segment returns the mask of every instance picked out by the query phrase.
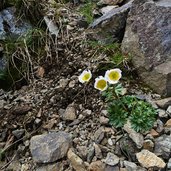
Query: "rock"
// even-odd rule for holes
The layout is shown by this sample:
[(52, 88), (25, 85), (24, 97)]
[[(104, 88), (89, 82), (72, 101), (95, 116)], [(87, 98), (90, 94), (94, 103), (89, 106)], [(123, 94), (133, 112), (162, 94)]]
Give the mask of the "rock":
[[(156, 122), (156, 130), (159, 134), (160, 133), (164, 130), (164, 124), (163, 123), (159, 118)], [(155, 128), (155, 124), (154, 122), (154, 126)]]
[(103, 139), (104, 137), (104, 127), (100, 127), (94, 134), (94, 137), (95, 143), (99, 144)]
[[(107, 13), (94, 21), (91, 25), (90, 27), (92, 28), (96, 28), (97, 32), (96, 35), (94, 32), (93, 35), (95, 38), (103, 43), (106, 43), (116, 41), (121, 41), (122, 37), (123, 38), (125, 26), (126, 26), (126, 20), (128, 12), (131, 6), (132, 2), (130, 2), (118, 8), (115, 8), (111, 10)], [(108, 36), (111, 35), (110, 40), (106, 37), (110, 37)]]
[(86, 146), (77, 146), (77, 147), (79, 154), (79, 155), (81, 158), (86, 160), (88, 154), (88, 150)]
[(153, 151), (154, 145), (154, 144), (151, 140), (147, 139), (148, 140), (144, 140), (143, 147), (145, 149), (151, 151)]
[(142, 134), (138, 133), (134, 130), (131, 128), (131, 123), (128, 121), (124, 126), (124, 130), (128, 133), (129, 137), (134, 141), (137, 147), (138, 148), (142, 148), (144, 140), (144, 138)]
[(21, 170), (21, 165), (19, 161), (17, 160), (13, 160), (8, 166), (5, 170), (10, 171), (17, 171)]
[(123, 2), (125, 0), (101, 0), (96, 4), (99, 5), (117, 5)]
[(167, 120), (166, 124), (165, 122), (165, 127), (170, 128), (171, 128), (171, 119), (170, 119), (168, 120)]
[(4, 106), (5, 102), (4, 100), (0, 100), (0, 108), (1, 110)]
[(165, 110), (160, 109), (156, 110), (158, 111), (158, 114), (160, 118), (167, 118), (168, 116), (168, 115)]
[(166, 112), (170, 117), (171, 115), (171, 105), (169, 106), (168, 107), (166, 111)]
[(100, 148), (97, 144), (94, 143), (95, 153), (95, 154), (97, 158), (97, 159), (101, 159), (103, 156), (102, 157), (102, 152)]
[(107, 125), (109, 123), (109, 119), (103, 116), (101, 116), (100, 119), (100, 123), (103, 125)]
[(17, 37), (22, 35), (22, 34), (26, 33), (28, 29), (31, 29), (31, 25), (28, 23), (20, 19), (15, 15), (16, 9), (14, 7), (10, 7), (5, 9), (1, 11), (0, 12), (0, 40), (4, 40), (7, 36)]
[(90, 146), (89, 151), (88, 149), (87, 162), (89, 162), (89, 164), (92, 160), (95, 154), (95, 150), (94, 146)]
[(155, 139), (155, 146), (154, 153), (158, 156), (162, 156), (163, 159), (169, 159), (171, 151), (171, 136), (169, 135), (165, 135), (165, 134)]
[(106, 171), (120, 171), (119, 167), (118, 166), (114, 166), (106, 165), (105, 170)]
[(160, 168), (164, 168), (166, 164), (162, 159), (158, 157), (153, 153), (147, 150), (142, 150), (142, 151), (136, 154), (136, 156), (139, 162), (143, 167), (148, 168), (155, 167)]
[(156, 1), (146, 0), (138, 1), (140, 0), (134, 0), (128, 19), (125, 33), (124, 38), (122, 42), (122, 52), (127, 54), (128, 52), (132, 57), (132, 61), (135, 68), (137, 69), (138, 73), (147, 85), (149, 85), (153, 90), (162, 95), (167, 96), (171, 95), (171, 69), (170, 71), (171, 63), (171, 51), (170, 47), (171, 43), (171, 32), (170, 28), (171, 18), (171, 1), (165, 0), (160, 0)]
[(68, 121), (72, 121), (76, 119), (76, 111), (75, 107), (71, 104), (70, 106), (69, 104), (62, 116), (62, 119)]
[(49, 164), (41, 166), (37, 168), (36, 167), (36, 171), (61, 171), (62, 169), (62, 165), (61, 167), (60, 163), (55, 163), (53, 164)]
[(158, 137), (159, 135), (160, 134), (153, 129), (151, 129), (150, 134), (154, 137)]
[(167, 164), (167, 168), (170, 169), (171, 169), (171, 158), (170, 158)]
[(137, 165), (135, 163), (127, 161), (124, 161), (124, 166), (126, 167), (127, 171), (132, 171), (137, 170)]
[(12, 130), (12, 134), (18, 139), (20, 139), (23, 135), (25, 132), (25, 130), (23, 129), (18, 129), (13, 131)]
[(163, 109), (167, 109), (170, 104), (171, 106), (171, 97), (167, 97), (169, 98), (165, 98), (160, 100), (155, 101), (155, 102), (159, 107)]
[(105, 164), (99, 160), (96, 161), (91, 163), (88, 168), (88, 171), (105, 171)]
[(114, 166), (118, 164), (120, 159), (119, 158), (119, 157), (114, 154), (110, 152), (107, 154), (107, 155), (106, 159), (103, 159), (102, 161), (107, 164), (111, 166)]
[(47, 163), (56, 161), (66, 156), (68, 150), (71, 145), (71, 141), (70, 134), (66, 133), (61, 131), (61, 132), (45, 134), (33, 136), (30, 141), (30, 148), (33, 159), (36, 163)]
[(72, 151), (72, 149), (69, 149), (68, 154), (67, 152), (67, 156), (70, 161), (72, 166), (75, 170), (76, 171), (86, 171), (86, 168), (85, 168), (83, 160)]
[(104, 15), (115, 8), (119, 7), (118, 6), (110, 5), (112, 6), (107, 6), (100, 9), (100, 12)]

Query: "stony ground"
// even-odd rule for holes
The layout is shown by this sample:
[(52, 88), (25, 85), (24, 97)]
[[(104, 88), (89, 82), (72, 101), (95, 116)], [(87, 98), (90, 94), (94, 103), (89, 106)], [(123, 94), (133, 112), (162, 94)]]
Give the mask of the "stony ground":
[[(123, 129), (116, 129), (110, 125), (104, 100), (99, 91), (94, 89), (94, 78), (99, 75), (105, 73), (99, 69), (99, 62), (104, 62), (108, 60), (106, 55), (102, 53), (97, 57), (96, 50), (89, 47), (86, 43), (88, 35), (92, 35), (88, 31), (81, 26), (78, 30), (78, 16), (72, 13), (68, 13), (70, 21), (64, 33), (65, 36), (59, 37), (58, 48), (59, 53), (51, 52), (55, 54), (49, 57), (38, 66), (34, 66), (32, 74), (34, 78), (30, 84), (21, 88), (20, 90), (5, 92), (0, 90), (0, 151), (0, 170), (29, 171), (75, 171), (116, 171), (132, 171), (161, 170), (167, 170), (171, 169), (171, 161), (170, 157), (171, 151), (171, 138), (170, 133), (171, 129), (171, 98), (159, 100), (160, 96), (140, 88), (134, 81), (134, 86), (128, 81), (122, 81), (127, 90), (127, 94), (133, 94), (152, 103), (158, 110), (158, 119), (154, 125), (153, 129), (143, 134), (137, 133), (131, 128), (128, 122)], [(81, 84), (78, 80), (78, 76), (83, 70), (88, 68), (92, 71), (93, 77), (89, 84), (85, 85)]]

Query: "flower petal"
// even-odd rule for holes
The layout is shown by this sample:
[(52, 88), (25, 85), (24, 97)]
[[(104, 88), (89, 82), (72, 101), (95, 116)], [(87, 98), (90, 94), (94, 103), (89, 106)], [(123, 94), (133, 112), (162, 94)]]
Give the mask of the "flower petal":
[(122, 73), (123, 72), (119, 69), (117, 68), (115, 69), (107, 70), (105, 74), (105, 77), (107, 81), (111, 84), (115, 84), (118, 83), (118, 82), (122, 76), (121, 72)]
[(91, 71), (89, 70), (84, 70), (78, 78), (79, 80), (79, 82), (83, 83), (88, 82), (89, 82), (89, 81), (92, 77)]
[(107, 81), (104, 77), (100, 76), (99, 77), (95, 79), (94, 87), (99, 90), (102, 91), (106, 90), (108, 86)]

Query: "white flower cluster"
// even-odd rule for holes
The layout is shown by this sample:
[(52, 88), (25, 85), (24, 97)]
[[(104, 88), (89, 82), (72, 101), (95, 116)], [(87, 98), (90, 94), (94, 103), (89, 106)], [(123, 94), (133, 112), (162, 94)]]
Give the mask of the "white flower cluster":
[[(94, 87), (99, 90), (102, 91), (106, 90), (108, 87), (108, 83), (111, 84), (117, 84), (120, 79), (122, 76), (122, 71), (120, 69), (116, 68), (117, 69), (113, 69), (107, 70), (104, 77), (102, 76), (97, 77), (95, 80)], [(78, 78), (81, 83), (84, 83), (89, 82), (92, 77), (92, 74), (90, 70), (84, 70), (79, 77), (80, 78)]]

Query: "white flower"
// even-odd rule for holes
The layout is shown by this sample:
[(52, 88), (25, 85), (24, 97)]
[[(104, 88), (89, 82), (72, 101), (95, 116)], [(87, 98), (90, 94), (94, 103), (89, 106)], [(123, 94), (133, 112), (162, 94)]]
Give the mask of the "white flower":
[(107, 81), (103, 76), (99, 76), (99, 77), (95, 79), (94, 87), (99, 90), (102, 91), (106, 90), (108, 86)]
[(89, 70), (84, 70), (78, 78), (81, 83), (89, 82), (89, 81), (92, 77), (91, 71)]
[(114, 84), (118, 83), (118, 82), (122, 76), (121, 72), (122, 73), (123, 72), (119, 69), (117, 68), (115, 69), (107, 70), (105, 74), (105, 78), (110, 84)]

